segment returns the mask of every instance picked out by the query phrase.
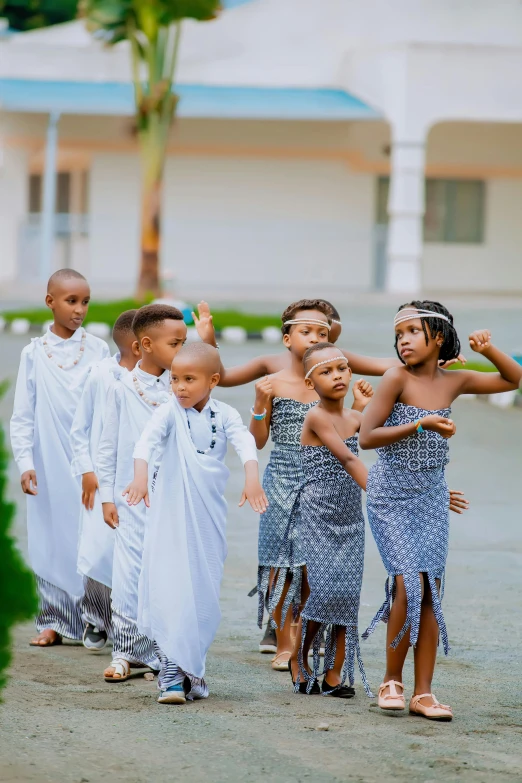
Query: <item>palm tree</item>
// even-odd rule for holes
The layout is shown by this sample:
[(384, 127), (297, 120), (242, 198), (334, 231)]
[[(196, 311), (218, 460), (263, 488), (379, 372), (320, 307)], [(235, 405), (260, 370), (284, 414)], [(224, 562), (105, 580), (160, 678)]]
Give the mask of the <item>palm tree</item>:
[(137, 133), (140, 146), (142, 163), (141, 259), (137, 296), (142, 300), (148, 295), (159, 295), (161, 288), (159, 270), (161, 202), (164, 170), (169, 133), (175, 115), (178, 99), (173, 90), (180, 40), (182, 21), (186, 18), (204, 22), (216, 17), (221, 8), (220, 0), (80, 0), (80, 10), (86, 20), (87, 28), (98, 38), (111, 45), (127, 39), (130, 45), (135, 100)]

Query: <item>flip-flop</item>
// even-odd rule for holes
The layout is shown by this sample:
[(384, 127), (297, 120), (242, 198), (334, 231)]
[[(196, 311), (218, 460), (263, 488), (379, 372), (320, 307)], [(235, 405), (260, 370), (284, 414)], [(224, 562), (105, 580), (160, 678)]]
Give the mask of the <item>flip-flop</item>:
[[(272, 669), (276, 671), (288, 671), (288, 664), (292, 654), (291, 651), (282, 651), (275, 656), (272, 660), (271, 665)], [(288, 656), (282, 660), (281, 660), (283, 656)]]
[[(40, 647), (42, 648), (60, 645), (62, 644), (62, 637), (51, 629), (47, 629), (42, 632), (34, 639), (29, 642), (29, 646)], [(43, 639), (47, 640), (45, 644), (41, 644), (36, 640)], [(56, 634), (53, 641), (51, 641), (49, 634), (52, 633)]]
[[(104, 678), (106, 682), (115, 683), (119, 683), (124, 682), (129, 679), (131, 675), (129, 662), (122, 658), (117, 658), (112, 661), (110, 665), (104, 672)], [(114, 671), (112, 676), (105, 673), (110, 669), (113, 669)], [(119, 677), (115, 677), (114, 674), (119, 674)]]

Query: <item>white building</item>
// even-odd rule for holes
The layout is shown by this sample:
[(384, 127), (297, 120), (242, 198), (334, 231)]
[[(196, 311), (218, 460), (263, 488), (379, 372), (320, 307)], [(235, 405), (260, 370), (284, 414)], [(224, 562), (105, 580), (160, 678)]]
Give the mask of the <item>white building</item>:
[[(177, 293), (188, 298), (284, 300), (310, 294), (341, 298), (379, 288), (398, 293), (522, 292), (522, 5), (516, 0), (372, 0), (254, 0), (224, 12), (216, 23), (184, 25), (179, 72), (180, 113), (172, 134), (164, 194), (162, 264), (166, 277), (174, 275)], [(129, 56), (125, 43), (106, 51), (89, 37), (80, 22), (0, 40), (0, 294), (28, 298), (53, 269), (69, 264), (86, 274), (99, 294), (125, 296), (133, 291), (139, 258), (140, 171), (132, 118)], [(54, 166), (58, 172), (55, 216), (44, 209), (44, 191), (50, 196)]]

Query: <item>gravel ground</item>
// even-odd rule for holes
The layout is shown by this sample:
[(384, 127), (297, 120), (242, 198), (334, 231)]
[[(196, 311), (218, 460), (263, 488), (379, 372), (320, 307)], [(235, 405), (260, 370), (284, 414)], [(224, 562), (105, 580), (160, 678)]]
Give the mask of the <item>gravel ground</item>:
[[(247, 598), (256, 576), (256, 517), (251, 511), (237, 509), (242, 475), (232, 455), (229, 488), (229, 553), (222, 593), (223, 621), (207, 662), (211, 699), (177, 708), (156, 704), (156, 684), (137, 677), (121, 685), (105, 684), (101, 676), (111, 651), (93, 654), (72, 643), (43, 651), (28, 647), (31, 623), (15, 629), (12, 676), (0, 712), (0, 781), (116, 782), (177, 781), (187, 776), (191, 781), (350, 781), (408, 780), (413, 781), (522, 781), (521, 612), (521, 579), (522, 567), (520, 478), (522, 474), (522, 410), (499, 410), (480, 402), (461, 401), (453, 408), (458, 432), (452, 443), (452, 461), (448, 470), (451, 487), (465, 489), (472, 507), (465, 517), (453, 517), (446, 587), (445, 612), (452, 649), (447, 659), (440, 655), (433, 688), (441, 700), (453, 705), (456, 719), (451, 724), (435, 724), (404, 714), (382, 714), (356, 681), (356, 698), (348, 702), (292, 694), (289, 675), (270, 671), (269, 658), (256, 652), (260, 634), (255, 625), (255, 599)], [(377, 354), (387, 353), (390, 312), (376, 308), (362, 315), (352, 311), (343, 315), (357, 348)], [(462, 312), (463, 330), (491, 325), (502, 346), (515, 351), (522, 321), (520, 310), (473, 313), (471, 306)], [(384, 572), (369, 530), (360, 620), (361, 631), (383, 599)], [(383, 672), (384, 629), (382, 625), (362, 648), (368, 677), (376, 690)], [(3, 373), (13, 377), (24, 338), (2, 337)], [(219, 398), (234, 404), (246, 415), (252, 399), (252, 388), (220, 391)], [(238, 362), (260, 350), (258, 344), (222, 349), (227, 363)], [(17, 533), (24, 549), (24, 505), (13, 470), (12, 493), (19, 505)], [(10, 396), (1, 404), (0, 414), (7, 421), (11, 405)], [(412, 684), (411, 660), (405, 675), (407, 691)], [(317, 730), (320, 723), (328, 724), (328, 731)]]

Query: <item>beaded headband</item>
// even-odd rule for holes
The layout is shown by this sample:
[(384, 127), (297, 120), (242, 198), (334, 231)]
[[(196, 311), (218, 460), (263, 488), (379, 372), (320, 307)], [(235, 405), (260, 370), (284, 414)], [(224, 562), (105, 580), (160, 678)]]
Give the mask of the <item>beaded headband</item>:
[(436, 313), (436, 312), (427, 310), (410, 308), (405, 308), (397, 313), (394, 319), (394, 327), (404, 322), (424, 318), (435, 318), (444, 320), (451, 324), (451, 322), (449, 318), (443, 314)]
[(305, 375), (305, 379), (308, 379), (312, 372), (319, 366), (334, 362), (337, 358), (346, 362), (347, 362), (347, 358), (341, 354), (335, 357), (320, 361), (312, 366)]
[(282, 323), (284, 327), (294, 325), (300, 324), (317, 325), (323, 326), (329, 330), (331, 329), (331, 325), (327, 322), (322, 320), (316, 319), (292, 319)]

